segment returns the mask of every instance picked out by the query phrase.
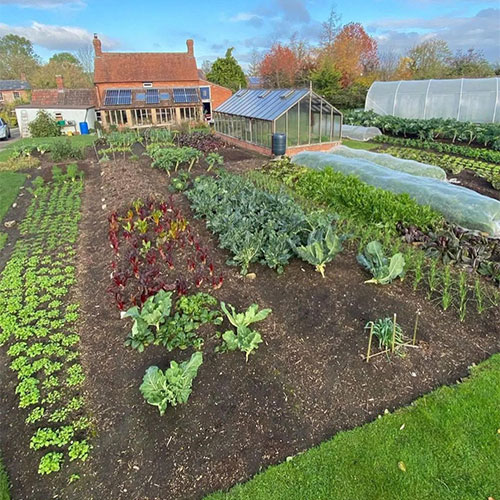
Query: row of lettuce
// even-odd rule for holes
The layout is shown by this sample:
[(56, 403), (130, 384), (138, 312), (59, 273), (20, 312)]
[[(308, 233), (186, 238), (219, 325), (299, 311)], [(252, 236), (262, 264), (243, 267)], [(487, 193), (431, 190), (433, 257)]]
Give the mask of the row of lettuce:
[[(79, 360), (79, 338), (75, 329), (79, 308), (78, 304), (69, 301), (72, 286), (75, 282), (75, 247), (80, 217), (80, 197), (83, 187), (81, 173), (73, 166), (65, 171), (55, 167), (52, 182), (37, 181), (33, 190), (33, 198), (20, 229), (21, 234), (0, 278), (0, 345), (4, 346), (10, 359), (10, 368), (15, 372), (17, 379), (16, 393), (19, 407), (26, 411), (25, 420), (31, 436), (28, 444), (33, 451), (42, 452), (38, 469), (39, 474), (49, 474), (64, 468), (68, 473), (70, 482), (79, 478), (74, 462), (87, 460), (90, 450), (91, 421), (86, 414), (81, 389), (85, 376)], [(66, 236), (61, 242), (61, 234)]]

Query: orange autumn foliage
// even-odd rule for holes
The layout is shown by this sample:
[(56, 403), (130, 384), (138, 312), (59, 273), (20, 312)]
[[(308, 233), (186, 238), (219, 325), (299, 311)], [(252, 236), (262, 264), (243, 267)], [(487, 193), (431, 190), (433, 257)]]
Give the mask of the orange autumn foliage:
[(295, 84), (295, 79), (299, 68), (299, 64), (296, 56), (292, 50), (288, 47), (278, 43), (273, 45), (271, 49), (263, 59), (260, 66), (260, 74), (264, 81), (267, 87), (274, 88), (293, 87)]
[(361, 24), (357, 23), (351, 23), (344, 26), (335, 39), (331, 50), (331, 54), (336, 68), (340, 70), (342, 74), (342, 85), (346, 87), (357, 81), (368, 72), (373, 71), (378, 64), (377, 47), (376, 41), (367, 34)]

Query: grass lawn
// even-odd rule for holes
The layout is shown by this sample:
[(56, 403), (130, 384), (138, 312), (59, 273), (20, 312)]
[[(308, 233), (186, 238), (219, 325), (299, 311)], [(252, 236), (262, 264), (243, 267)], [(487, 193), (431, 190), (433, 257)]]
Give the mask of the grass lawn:
[(7, 474), (0, 457), (0, 500), (10, 500), (9, 485)]
[(342, 145), (355, 149), (372, 150), (380, 146), (379, 144), (375, 143), (366, 142), (353, 140), (349, 139), (342, 139)]
[(500, 353), (490, 359), (471, 369), (471, 377), (462, 383), (451, 387), (442, 387), (419, 399), (414, 404), (359, 428), (338, 434), (332, 439), (280, 465), (271, 467), (245, 484), (236, 486), (227, 493), (215, 493), (205, 500), (299, 499), (318, 500), (414, 499), (486, 500), (490, 497), (500, 498), (500, 398)]
[[(17, 197), (20, 188), (24, 183), (26, 178), (25, 174), (14, 172), (10, 172), (0, 172), (0, 222), (2, 221), (10, 206), (13, 204)], [(4, 246), (7, 239), (7, 235), (0, 231), (0, 251)]]
[(97, 137), (96, 135), (79, 135), (75, 136), (66, 136), (43, 138), (24, 138), (10, 144), (4, 149), (0, 151), (0, 162), (4, 162), (8, 160), (13, 149), (19, 147), (27, 145), (51, 144), (69, 139), (77, 146), (88, 146), (93, 144)]

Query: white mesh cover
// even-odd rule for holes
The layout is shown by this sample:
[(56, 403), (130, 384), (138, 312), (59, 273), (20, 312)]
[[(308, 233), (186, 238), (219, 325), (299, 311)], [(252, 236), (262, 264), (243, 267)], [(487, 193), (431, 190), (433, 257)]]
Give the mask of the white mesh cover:
[(346, 158), (336, 154), (317, 152), (301, 152), (293, 157), (293, 163), (299, 165), (318, 170), (322, 170), (327, 167), (347, 175), (354, 175), (367, 184), (399, 194), (406, 193), (418, 203), (422, 205), (428, 205), (444, 215), (446, 219), (466, 229), (481, 231), (486, 233), (493, 237), (500, 237), (500, 202), (491, 198), (479, 194), (471, 190), (432, 178), (416, 176), (384, 167), (364, 159)]
[(432, 118), (448, 118), (479, 123), (500, 123), (500, 76), (491, 78), (433, 80), (417, 80), (386, 82), (374, 82), (368, 92), (365, 105), (365, 110), (371, 110), (382, 115), (389, 115), (407, 118), (427, 119)]
[(382, 135), (381, 131), (376, 127), (366, 127), (360, 126), (348, 125), (342, 124), (342, 137), (354, 140), (363, 141), (367, 141), (378, 135)]
[(411, 160), (397, 158), (389, 154), (374, 152), (349, 148), (345, 146), (338, 146), (329, 151), (330, 153), (339, 155), (348, 158), (354, 158), (367, 160), (387, 168), (414, 175), (433, 178), (441, 180), (446, 180), (446, 173), (442, 168), (435, 166)]

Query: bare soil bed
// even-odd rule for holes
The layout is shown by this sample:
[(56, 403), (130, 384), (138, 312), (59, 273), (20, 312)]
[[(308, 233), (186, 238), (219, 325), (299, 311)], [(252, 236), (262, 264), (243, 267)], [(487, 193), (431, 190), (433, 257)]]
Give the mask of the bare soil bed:
[[(5, 355), (0, 356), (3, 385), (0, 408), (2, 427), (0, 444), (10, 476), (13, 500), (46, 500), (54, 498), (77, 500), (116, 500), (197, 499), (210, 492), (246, 480), (262, 469), (307, 449), (341, 431), (369, 422), (386, 409), (393, 410), (440, 385), (452, 383), (466, 374), (468, 365), (485, 359), (500, 350), (500, 315), (498, 309), (478, 317), (472, 310), (461, 324), (455, 311), (444, 311), (404, 281), (383, 287), (363, 283), (367, 276), (356, 262), (354, 249), (346, 249), (328, 266), (325, 279), (300, 260), (293, 260), (282, 275), (260, 265), (252, 265), (255, 280), (240, 276), (238, 268), (224, 266), (229, 255), (218, 248), (216, 238), (206, 230), (204, 221), (195, 219), (183, 194), (174, 194), (174, 199), (208, 248), (218, 268), (223, 270), (225, 282), (213, 295), (243, 309), (255, 302), (274, 311), (270, 317), (257, 326), (265, 341), (246, 364), (243, 353), (214, 354), (215, 329), (205, 329), (204, 362), (193, 385), (193, 392), (187, 404), (168, 409), (163, 417), (144, 400), (138, 389), (147, 366), (155, 364), (164, 370), (172, 359), (185, 360), (192, 351), (167, 352), (161, 347), (149, 347), (141, 355), (123, 344), (132, 323), (122, 320), (109, 292), (111, 251), (108, 240), (108, 216), (112, 210), (125, 210), (135, 198), (169, 197), (167, 174), (151, 168), (147, 159), (138, 161), (118, 160), (102, 167), (89, 161), (81, 165), (86, 172), (78, 250), (76, 298), (81, 305), (80, 324), (81, 354), (87, 377), (84, 390), (96, 430), (93, 451), (82, 472), (82, 479), (73, 485), (57, 474), (44, 479), (38, 476), (35, 455), (29, 452), (29, 437), (14, 394), (14, 374), (7, 368)], [(419, 322), (419, 348), (409, 349), (405, 358), (378, 356), (368, 363), (362, 359), (367, 347), (366, 321), (396, 313), (405, 332), (412, 332), (417, 310), (421, 314)], [(261, 166), (265, 158), (239, 150), (223, 151), (228, 169), (238, 172)]]

